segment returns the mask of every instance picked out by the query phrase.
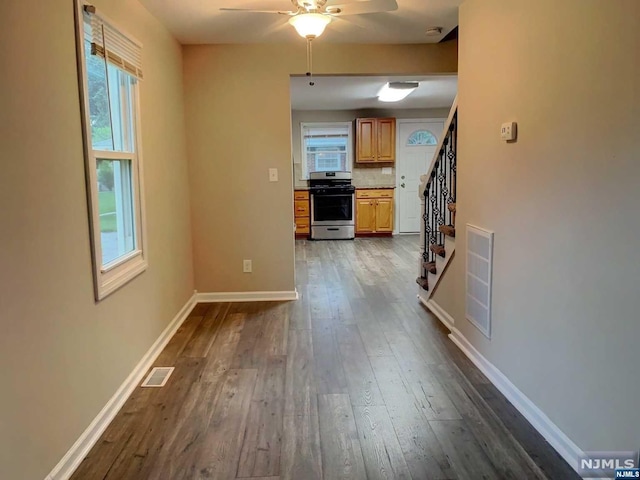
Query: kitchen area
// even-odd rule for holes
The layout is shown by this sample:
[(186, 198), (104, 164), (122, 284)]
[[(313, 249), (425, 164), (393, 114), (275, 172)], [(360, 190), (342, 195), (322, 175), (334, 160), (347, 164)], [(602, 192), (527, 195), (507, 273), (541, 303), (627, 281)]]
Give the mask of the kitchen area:
[[(419, 232), (419, 199), (417, 195), (419, 176), (427, 170), (457, 89), (456, 76), (385, 78), (383, 77), (317, 77), (312, 87), (304, 77), (292, 77), (291, 82), (295, 236), (299, 239), (322, 240), (353, 239), (357, 237), (388, 237), (394, 234), (415, 234)], [(380, 96), (389, 85), (397, 87), (391, 95), (405, 95), (405, 99), (382, 100)]]
[[(321, 126), (313, 129), (307, 123), (301, 122), (301, 141), (305, 146), (307, 157), (308, 182), (305, 186), (297, 182), (294, 190), (296, 237), (307, 237), (313, 240), (338, 239), (352, 239), (356, 236), (391, 235), (394, 228), (394, 200), (395, 178), (394, 171), (396, 118), (358, 118), (351, 124), (347, 123)], [(348, 133), (355, 130), (355, 147), (351, 156), (348, 145), (353, 136)], [(313, 169), (317, 164), (331, 170)]]

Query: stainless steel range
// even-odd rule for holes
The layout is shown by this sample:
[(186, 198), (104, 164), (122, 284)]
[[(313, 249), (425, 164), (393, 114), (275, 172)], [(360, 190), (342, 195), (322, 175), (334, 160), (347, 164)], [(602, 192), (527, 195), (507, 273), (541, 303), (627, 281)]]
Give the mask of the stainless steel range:
[(311, 233), (310, 238), (315, 240), (334, 239), (353, 239), (355, 235), (355, 188), (351, 183), (351, 172), (318, 172), (310, 174)]

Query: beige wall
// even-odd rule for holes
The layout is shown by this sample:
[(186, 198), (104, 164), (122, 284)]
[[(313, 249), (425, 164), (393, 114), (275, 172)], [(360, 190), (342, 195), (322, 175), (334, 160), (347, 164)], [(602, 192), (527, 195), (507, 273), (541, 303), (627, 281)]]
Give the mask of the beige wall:
[(0, 3), (0, 138), (2, 165), (0, 180), (0, 386), (0, 479), (42, 480), (78, 438), (193, 292), (188, 183), (183, 113), (181, 48), (136, 0), (95, 1), (99, 9), (144, 43), (145, 79), (141, 86), (142, 121), (148, 228), (149, 270), (98, 304), (94, 304), (78, 89), (76, 71), (73, 8), (72, 0), (53, 0), (36, 4), (14, 0)]
[[(429, 109), (376, 109), (354, 110), (295, 110), (291, 111), (292, 123), (292, 152), (294, 171), (294, 187), (307, 187), (307, 180), (302, 180), (301, 147), (301, 130), (300, 123), (305, 122), (342, 122), (353, 121), (357, 118), (368, 118), (373, 117), (378, 118), (391, 117), (399, 119), (425, 118), (432, 119), (447, 119), (449, 108)], [(382, 174), (382, 168), (370, 165), (354, 163), (352, 183), (357, 186), (395, 186), (395, 168), (392, 167), (392, 174)]]
[[(539, 0), (467, 0), (460, 9), (458, 229), (469, 223), (495, 231), (493, 311), (493, 336), (489, 342), (464, 317), (464, 256), (459, 256), (452, 269), (455, 302), (448, 296), (450, 285), (435, 300), (443, 299), (463, 334), (583, 450), (636, 450), (640, 444), (640, 386), (637, 375), (640, 335), (638, 269), (640, 149), (638, 79), (640, 75), (640, 3), (635, 0)], [(519, 131), (518, 143), (506, 144), (499, 140), (500, 123), (517, 120)], [(457, 236), (457, 253), (465, 251), (464, 234)]]
[[(187, 136), (189, 159), (196, 289), (205, 292), (246, 291), (292, 291), (294, 287), (293, 223), (291, 121), (289, 90), (289, 75), (305, 73), (305, 42), (291, 45), (223, 45), (183, 47)], [(394, 74), (454, 73), (457, 69), (457, 47), (456, 42), (438, 45), (329, 45), (319, 41), (314, 47), (314, 67), (317, 74)], [(268, 183), (268, 170), (271, 166), (279, 169), (280, 182)], [(253, 274), (242, 274), (242, 259), (253, 259)]]
[[(460, 249), (460, 239), (456, 238), (456, 251), (453, 256), (444, 273), (440, 278), (431, 297), (443, 310), (451, 315), (463, 315), (454, 318), (464, 318), (464, 305), (458, 305), (459, 297), (459, 275), (461, 275), (458, 264), (460, 262), (464, 263), (465, 259), (465, 255)], [(463, 231), (464, 226), (458, 218), (457, 223), (458, 232)], [(463, 264), (462, 268), (465, 268)]]

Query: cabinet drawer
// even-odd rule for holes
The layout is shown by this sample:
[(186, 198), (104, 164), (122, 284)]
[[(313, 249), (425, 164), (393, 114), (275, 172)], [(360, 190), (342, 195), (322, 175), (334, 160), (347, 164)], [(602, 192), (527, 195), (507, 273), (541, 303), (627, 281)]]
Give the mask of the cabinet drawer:
[(308, 217), (304, 218), (295, 218), (296, 230), (296, 234), (300, 234), (309, 233), (310, 229), (310, 222)]
[(356, 192), (356, 198), (375, 198), (375, 191), (377, 190), (365, 190), (357, 189)]
[(308, 200), (309, 198), (309, 192), (307, 191), (294, 191), (294, 200)]
[(298, 233), (303, 229), (308, 229), (309, 227), (309, 217), (299, 217), (297, 218), (296, 219), (296, 232), (299, 232)]
[(294, 203), (294, 207), (295, 217), (309, 217), (309, 204), (308, 200), (295, 200)]
[(393, 189), (357, 189), (356, 192), (356, 198), (393, 198), (394, 194)]

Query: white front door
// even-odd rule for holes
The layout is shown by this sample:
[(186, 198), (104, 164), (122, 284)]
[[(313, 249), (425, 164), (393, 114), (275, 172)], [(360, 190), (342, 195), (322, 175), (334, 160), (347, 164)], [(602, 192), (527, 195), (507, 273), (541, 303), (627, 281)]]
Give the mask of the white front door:
[(399, 233), (415, 233), (420, 231), (420, 200), (418, 196), (418, 190), (420, 182), (420, 176), (427, 173), (434, 155), (444, 127), (444, 121), (398, 120), (398, 152), (396, 167), (397, 191), (397, 207), (398, 229)]

